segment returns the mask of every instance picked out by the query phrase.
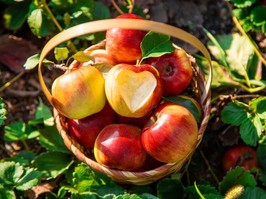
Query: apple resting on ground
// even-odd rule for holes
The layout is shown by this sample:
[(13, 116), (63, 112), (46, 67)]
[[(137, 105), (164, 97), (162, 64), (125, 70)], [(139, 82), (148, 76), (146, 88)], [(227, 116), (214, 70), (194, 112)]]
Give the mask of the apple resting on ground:
[(191, 62), (186, 53), (183, 49), (176, 49), (173, 53), (162, 55), (161, 57), (155, 58), (149, 58), (144, 62), (153, 65), (159, 72), (162, 80), (163, 88), (163, 96), (168, 96), (175, 95), (179, 94), (186, 89), (188, 85), (189, 85), (193, 75), (193, 72)]
[(161, 104), (155, 109), (154, 114), (143, 129), (142, 138), (142, 143), (144, 148), (147, 152), (151, 156), (159, 161), (166, 163), (172, 163), (183, 160), (185, 158), (194, 150), (194, 147), (196, 147), (198, 134), (198, 126), (196, 121), (194, 117), (189, 110), (180, 105), (170, 102), (166, 102)]
[[(118, 63), (134, 63), (141, 58), (142, 55), (140, 45), (143, 38), (146, 34), (147, 32), (145, 31), (129, 29), (113, 28), (106, 31), (106, 51), (116, 59)], [(134, 14), (123, 14), (115, 18), (141, 19), (143, 19), (139, 16)]]
[(146, 159), (147, 154), (143, 147), (141, 143), (141, 129), (135, 126), (124, 124), (110, 124), (103, 129), (100, 133), (96, 139), (94, 149), (94, 153), (96, 161), (101, 164), (107, 167), (116, 169), (132, 171), (142, 167)]
[(245, 145), (241, 145), (229, 149), (224, 155), (222, 160), (222, 164), (224, 171), (228, 171), (231, 169), (235, 168), (236, 166), (240, 166), (245, 168), (245, 169), (249, 170), (253, 168), (258, 168), (257, 155), (256, 150), (253, 148), (249, 146)]
[(82, 119), (76, 120), (78, 119), (68, 119), (67, 122), (70, 135), (70, 136), (83, 146), (91, 149), (94, 147), (94, 143), (96, 139), (96, 138), (102, 129), (106, 126), (115, 122), (115, 119), (116, 115), (108, 103), (107, 102), (103, 109), (99, 112)]
[(99, 70), (94, 67), (90, 66), (85, 66), (87, 67), (74, 68), (70, 71), (62, 75), (55, 79), (52, 86), (52, 104), (60, 113), (68, 118), (75, 119), (80, 119), (88, 116), (98, 112), (102, 110), (106, 102), (104, 87), (104, 78), (102, 74)]
[(122, 116), (129, 117), (138, 118), (146, 116), (158, 103), (160, 101), (162, 94), (162, 90), (161, 83), (158, 71), (150, 65), (146, 64), (136, 66), (127, 64), (119, 64), (111, 68), (106, 77), (105, 90), (106, 96), (108, 101), (115, 112)]

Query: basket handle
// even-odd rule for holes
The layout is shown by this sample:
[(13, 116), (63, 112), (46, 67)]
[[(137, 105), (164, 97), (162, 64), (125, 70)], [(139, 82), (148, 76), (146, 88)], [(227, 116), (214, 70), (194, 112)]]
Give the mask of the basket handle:
[(45, 83), (43, 79), (42, 71), (41, 69), (43, 60), (50, 51), (60, 44), (64, 42), (74, 38), (80, 36), (97, 32), (106, 31), (107, 29), (114, 28), (136, 29), (140, 30), (157, 32), (168, 35), (174, 37), (191, 45), (199, 50), (208, 61), (208, 78), (206, 84), (206, 93), (204, 93), (204, 100), (206, 99), (209, 93), (212, 79), (212, 68), (211, 59), (210, 55), (208, 51), (201, 41), (191, 34), (183, 30), (173, 26), (164, 23), (141, 19), (135, 20), (137, 19), (104, 19), (106, 20), (101, 20), (89, 22), (81, 24), (75, 26), (65, 30), (59, 33), (49, 40), (44, 47), (41, 52), (40, 57), (38, 68), (38, 74), (40, 83), (44, 93), (51, 104), (52, 104), (52, 96)]

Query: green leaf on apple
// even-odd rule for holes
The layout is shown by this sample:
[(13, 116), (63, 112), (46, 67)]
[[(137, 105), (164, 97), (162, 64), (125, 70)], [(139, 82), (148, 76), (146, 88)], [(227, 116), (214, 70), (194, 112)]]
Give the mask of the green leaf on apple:
[(170, 36), (158, 33), (152, 32), (151, 31), (146, 34), (141, 43), (142, 59), (141, 61), (147, 58), (152, 57), (159, 57), (165, 54), (173, 52), (175, 48), (174, 47), (170, 39)]
[(58, 61), (62, 61), (67, 59), (68, 57), (69, 52), (68, 48), (64, 47), (56, 47), (54, 50), (55, 59)]
[(87, 62), (91, 60), (91, 57), (87, 55), (82, 51), (79, 51), (72, 56), (76, 61), (80, 62), (84, 63), (82, 62)]
[(201, 107), (197, 107), (194, 101), (195, 100), (190, 98), (179, 96), (167, 96), (169, 97), (164, 97), (165, 100), (179, 104), (185, 107), (192, 113), (195, 118), (197, 122), (200, 122), (201, 116), (201, 110), (199, 108)]

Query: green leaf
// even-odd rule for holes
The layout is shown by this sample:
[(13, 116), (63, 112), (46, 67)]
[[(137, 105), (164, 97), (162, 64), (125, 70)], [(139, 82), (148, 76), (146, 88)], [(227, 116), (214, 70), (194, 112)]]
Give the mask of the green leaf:
[(197, 105), (195, 103), (199, 103), (196, 101), (194, 104), (193, 99), (194, 101), (195, 99), (184, 97), (186, 96), (180, 96), (176, 95), (178, 96), (171, 96), (163, 98), (165, 99), (165, 100), (179, 104), (185, 107), (192, 113), (195, 118), (197, 122), (199, 122), (201, 118), (201, 108), (199, 104), (198, 105), (200, 107), (197, 107)]
[(42, 173), (31, 168), (30, 168), (28, 169), (27, 169), (25, 173), (21, 179), (16, 183), (16, 189), (22, 191), (28, 190), (30, 189), (34, 186), (38, 184), (40, 177), (41, 179)]
[[(264, 136), (260, 141), (258, 145), (257, 152), (257, 157), (259, 164), (261, 167), (265, 172), (266, 174), (266, 136)], [(265, 182), (266, 184), (266, 181)]]
[(29, 151), (20, 151), (15, 157), (11, 157), (6, 159), (6, 161), (10, 161), (13, 162), (11, 161), (18, 163), (23, 166), (28, 166), (33, 159), (34, 159), (36, 155), (33, 152)]
[(256, 98), (249, 102), (251, 103), (249, 103), (250, 107), (254, 110), (252, 111), (255, 112), (260, 118), (265, 120), (266, 118), (266, 97), (258, 97), (260, 98)]
[(32, 10), (29, 16), (28, 15), (28, 19), (27, 21), (32, 32), (32, 33), (38, 37), (41, 37), (41, 29), (43, 22), (42, 9), (38, 8), (37, 8), (33, 10)]
[(233, 101), (228, 103), (224, 108), (221, 113), (221, 118), (224, 123), (230, 124), (235, 126), (239, 126), (243, 121), (247, 119), (248, 115), (247, 109), (247, 105), (243, 103), (236, 100)]
[(252, 10), (250, 14), (251, 18), (251, 20), (255, 25), (260, 26), (266, 23), (266, 6), (264, 6), (260, 5), (262, 6), (257, 6), (253, 9)]
[(255, 3), (257, 1), (255, 0), (230, 0), (235, 6), (241, 8), (248, 7)]
[(35, 68), (38, 64), (40, 56), (40, 54), (37, 54), (33, 55), (27, 59), (25, 64), (24, 65), (25, 69), (27, 70), (31, 70)]
[(43, 119), (45, 125), (48, 126), (53, 126), (54, 124), (54, 119), (52, 113), (52, 112), (49, 107), (44, 104), (40, 98), (39, 100), (39, 104), (36, 110), (35, 115), (35, 119)]
[(54, 50), (54, 54), (57, 61), (62, 61), (67, 59), (68, 57), (69, 52), (68, 48), (64, 47), (56, 47)]
[(76, 61), (80, 62), (84, 63), (82, 62), (87, 62), (91, 60), (91, 57), (87, 55), (82, 51), (79, 51), (72, 56)]
[[(247, 81), (249, 81), (249, 77), (253, 78), (254, 74), (254, 71), (256, 71), (256, 63), (254, 57), (256, 55), (252, 46), (248, 40), (243, 36), (237, 33), (235, 33), (231, 35), (221, 35), (216, 38), (220, 46), (223, 50), (225, 53), (225, 57), (221, 57), (219, 48), (211, 43), (208, 46), (213, 56), (214, 55), (223, 66), (227, 66), (227, 68), (226, 68), (232, 77), (237, 80), (237, 79), (241, 79)], [(224, 58), (226, 58), (226, 65), (224, 62)]]
[(232, 12), (234, 16), (235, 16), (240, 20), (242, 20), (246, 18), (247, 17), (249, 17), (249, 11), (248, 13), (245, 9), (239, 8), (234, 8), (236, 9), (232, 9)]
[(65, 145), (62, 138), (59, 133), (55, 126), (47, 126), (44, 128), (39, 130), (41, 135), (40, 134), (39, 141), (40, 145), (41, 145), (47, 149), (47, 150), (60, 152), (65, 153), (70, 153), (70, 152)]
[(0, 125), (1, 127), (4, 123), (4, 122), (6, 119), (7, 112), (5, 104), (3, 101), (3, 100), (0, 96)]
[(254, 187), (254, 188), (249, 187), (247, 188), (246, 188), (244, 192), (238, 199), (264, 199), (266, 198), (266, 194), (265, 190), (261, 189), (263, 188), (258, 187)]
[(182, 198), (184, 195), (184, 188), (182, 184), (179, 180), (169, 179), (170, 178), (166, 178), (158, 182), (157, 187), (157, 196), (161, 199), (171, 199)]
[(175, 48), (174, 47), (170, 39), (170, 36), (153, 32), (148, 32), (143, 39), (141, 43), (142, 57), (143, 57), (142, 60), (151, 57), (158, 57), (163, 55), (169, 53), (173, 52)]
[(18, 164), (14, 162), (3, 162), (1, 163), (0, 164), (0, 181), (2, 180), (5, 184), (9, 185), (13, 185), (18, 182), (18, 180), (22, 177), (24, 170), (23, 172), (23, 167)]
[(256, 185), (256, 180), (255, 180), (253, 175), (250, 172), (250, 171), (243, 169), (245, 168), (240, 167), (236, 167), (228, 172), (224, 177), (219, 186), (220, 192), (220, 193), (224, 195), (229, 189), (237, 185), (243, 185), (245, 189), (246, 188), (249, 187), (254, 188)]
[(105, 19), (107, 19), (111, 17), (109, 7), (106, 6), (106, 4), (104, 4), (101, 2), (95, 1), (94, 4), (94, 20)]
[(14, 141), (26, 139), (27, 135), (25, 134), (26, 128), (26, 124), (23, 122), (14, 122), (9, 125), (4, 127), (4, 132), (5, 132), (4, 136), (4, 140), (9, 141)]
[[(218, 196), (218, 192), (215, 187), (214, 187), (210, 185), (199, 184), (198, 186), (197, 184), (197, 187), (201, 194), (205, 197), (206, 195), (213, 194), (217, 196), (217, 199), (221, 199)], [(185, 188), (185, 192), (187, 196), (186, 198), (190, 199), (199, 198), (199, 195), (198, 194), (195, 186), (188, 186)]]
[(24, 23), (26, 20), (29, 10), (29, 8), (31, 1), (19, 1), (21, 2), (17, 2), (7, 7), (4, 12), (4, 15), (3, 15), (5, 27), (8, 29), (15, 30), (19, 29)]
[(66, 154), (59, 152), (45, 152), (47, 153), (43, 153), (36, 158), (33, 163), (34, 166), (41, 172), (46, 176), (47, 180), (56, 178), (58, 176), (66, 171), (73, 162), (72, 161), (70, 156)]
[(252, 146), (256, 146), (258, 142), (258, 141), (262, 134), (262, 125), (260, 119), (258, 115), (254, 115), (256, 116), (251, 116), (244, 120), (240, 127), (240, 135), (243, 141), (248, 145)]
[(7, 189), (3, 187), (2, 188), (0, 184), (0, 198), (3, 199), (16, 199), (16, 196), (14, 191), (12, 190)]

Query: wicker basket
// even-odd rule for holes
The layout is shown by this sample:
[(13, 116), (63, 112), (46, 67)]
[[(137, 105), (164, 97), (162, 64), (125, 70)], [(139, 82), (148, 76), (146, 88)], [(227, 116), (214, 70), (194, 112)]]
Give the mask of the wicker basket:
[(65, 118), (54, 109), (54, 116), (57, 128), (64, 141), (65, 144), (70, 151), (80, 160), (96, 171), (103, 173), (119, 183), (126, 184), (145, 185), (156, 181), (172, 173), (179, 171), (182, 167), (192, 156), (196, 148), (200, 143), (207, 125), (210, 114), (210, 87), (212, 75), (210, 55), (202, 43), (194, 36), (178, 28), (165, 24), (153, 21), (143, 20), (139, 20), (136, 24), (136, 20), (128, 19), (108, 19), (104, 20), (96, 21), (81, 24), (66, 30), (56, 35), (46, 44), (41, 52), (38, 71), (40, 83), (49, 102), (52, 104), (52, 96), (43, 79), (41, 67), (42, 67), (42, 62), (47, 54), (55, 47), (60, 44), (73, 38), (87, 34), (104, 31), (110, 28), (120, 28), (135, 29), (158, 32), (160, 33), (169, 35), (185, 42), (193, 46), (199, 50), (208, 61), (208, 78), (206, 81), (205, 76), (195, 63), (193, 64), (194, 74), (191, 86), (195, 92), (196, 98), (200, 105), (203, 111), (203, 116), (199, 126), (198, 139), (197, 146), (188, 154), (186, 158), (179, 162), (165, 164), (156, 168), (151, 170), (138, 172), (124, 171), (114, 169), (110, 169), (96, 162), (93, 155), (76, 142), (69, 136)]

